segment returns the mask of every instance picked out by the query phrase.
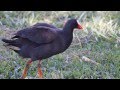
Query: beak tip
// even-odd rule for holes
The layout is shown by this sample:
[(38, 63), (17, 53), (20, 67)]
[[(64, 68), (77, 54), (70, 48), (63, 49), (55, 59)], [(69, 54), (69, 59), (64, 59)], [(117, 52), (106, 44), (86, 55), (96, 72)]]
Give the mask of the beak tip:
[(80, 25), (78, 25), (78, 29), (82, 29), (84, 28)]

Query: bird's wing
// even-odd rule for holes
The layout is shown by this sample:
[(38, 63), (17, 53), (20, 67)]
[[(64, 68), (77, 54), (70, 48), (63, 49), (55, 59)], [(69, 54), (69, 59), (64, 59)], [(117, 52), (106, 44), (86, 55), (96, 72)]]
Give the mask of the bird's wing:
[(37, 23), (33, 26), (43, 26), (53, 28), (57, 29), (58, 28), (54, 26), (46, 23)]
[(57, 35), (56, 29), (55, 31), (53, 28), (52, 28), (41, 26), (34, 26), (36, 27), (32, 26), (34, 27), (24, 29), (19, 31), (15, 34), (15, 38), (22, 37), (22, 38), (26, 38), (33, 42), (40, 44), (46, 43), (50, 43), (50, 42), (54, 41)]

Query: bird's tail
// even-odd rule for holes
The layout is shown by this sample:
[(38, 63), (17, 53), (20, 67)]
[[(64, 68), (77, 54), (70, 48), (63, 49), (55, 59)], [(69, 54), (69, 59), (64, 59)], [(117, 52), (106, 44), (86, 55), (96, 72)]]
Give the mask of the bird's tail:
[(3, 42), (8, 43), (14, 43), (14, 40), (12, 40), (2, 39)]
[(19, 47), (20, 49), (21, 45), (18, 41), (16, 38), (16, 40), (12, 40), (2, 39), (3, 42), (7, 43), (6, 46), (10, 46), (11, 45), (12, 46)]
[[(10, 49), (16, 52), (17, 53), (21, 52), (20, 51), (17, 47), (18, 47), (18, 45), (15, 40), (11, 40), (3, 39), (1, 40), (7, 44), (3, 46), (10, 46), (9, 49)], [(12, 46), (16, 46), (15, 47), (11, 47), (11, 44)]]

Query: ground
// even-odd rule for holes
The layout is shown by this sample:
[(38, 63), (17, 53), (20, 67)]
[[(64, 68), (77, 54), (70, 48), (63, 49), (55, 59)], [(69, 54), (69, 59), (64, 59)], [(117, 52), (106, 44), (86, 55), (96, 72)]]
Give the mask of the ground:
[[(77, 30), (74, 31), (74, 37), (73, 41), (71, 45), (66, 51), (62, 53), (49, 58), (42, 61), (42, 69), (44, 77), (44, 78), (49, 79), (120, 79), (120, 25), (119, 27), (120, 21), (120, 12), (118, 11), (111, 12), (95, 11), (64, 11), (52, 11), (46, 12), (42, 11), (36, 12), (38, 11), (1, 11), (0, 14), (0, 39), (5, 38), (10, 38), (14, 32), (18, 31), (19, 30), (32, 25), (38, 22), (45, 22), (50, 23), (60, 28), (62, 28), (65, 20), (69, 18), (77, 18), (82, 25), (84, 29), (83, 31)], [(28, 59), (24, 59), (19, 56), (13, 51), (10, 50), (10, 49), (3, 46), (4, 43), (0, 40), (0, 78), (3, 79), (19, 79), (22, 73), (22, 71)], [(33, 79), (34, 78), (38, 78), (37, 75), (37, 65), (38, 61), (32, 63), (32, 65), (29, 70), (27, 78)]]

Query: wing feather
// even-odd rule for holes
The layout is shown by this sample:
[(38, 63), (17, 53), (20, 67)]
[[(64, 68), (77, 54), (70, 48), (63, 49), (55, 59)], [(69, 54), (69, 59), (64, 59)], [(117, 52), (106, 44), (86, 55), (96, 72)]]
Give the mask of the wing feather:
[(19, 37), (26, 38), (32, 41), (33, 42), (40, 44), (44, 43), (48, 43), (54, 41), (57, 35), (56, 29), (55, 31), (53, 28), (52, 28), (41, 26), (32, 26), (34, 27), (27, 28), (19, 31), (15, 34), (16, 36), (14, 37)]

